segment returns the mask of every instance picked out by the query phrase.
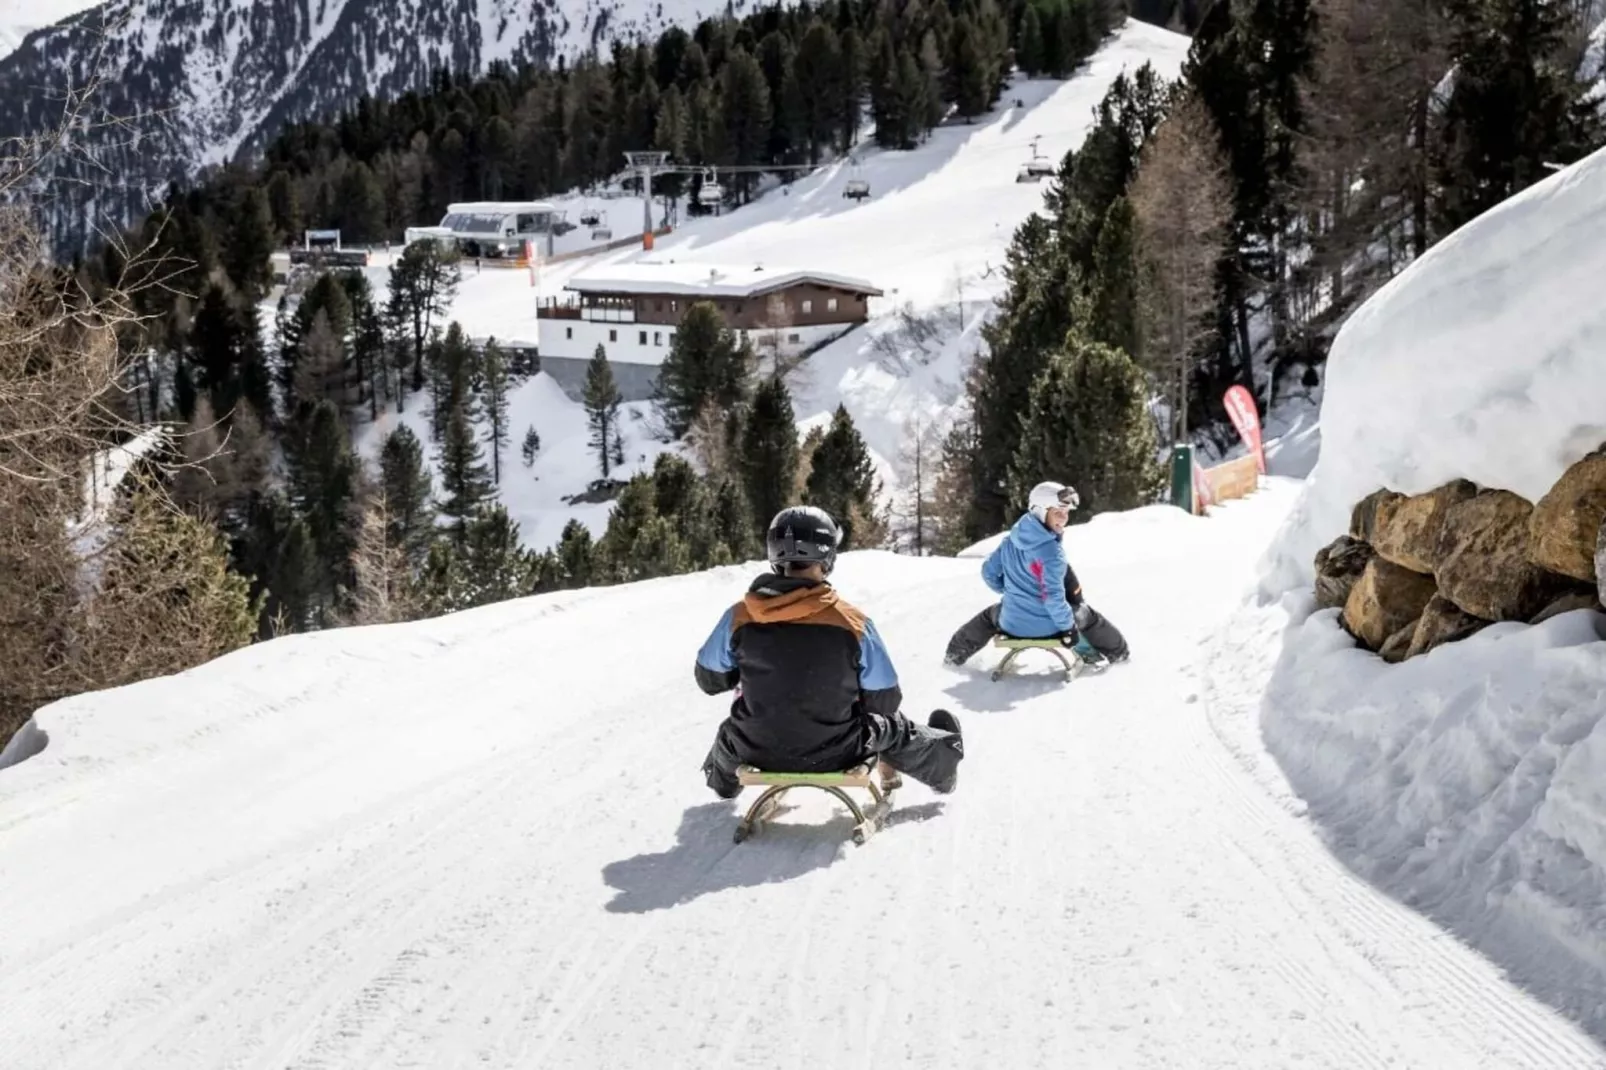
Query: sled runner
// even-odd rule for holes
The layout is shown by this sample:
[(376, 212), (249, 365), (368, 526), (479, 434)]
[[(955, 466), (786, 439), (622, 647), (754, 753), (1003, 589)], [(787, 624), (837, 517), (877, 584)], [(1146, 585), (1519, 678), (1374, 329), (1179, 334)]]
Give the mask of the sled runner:
[(1101, 671), (1109, 665), (1108, 659), (1089, 648), (1084, 652), (1082, 647), (1071, 648), (1070, 654), (1057, 638), (1030, 639), (999, 636), (994, 639), (994, 645), (1008, 651), (992, 674), (992, 681), (998, 681), (1009, 671), (1021, 654), (1028, 650), (1039, 649), (1052, 653), (1061, 663), (1065, 671), (1067, 683), (1086, 670)]
[[(831, 793), (849, 809), (856, 823), (851, 836), (856, 844), (861, 845), (882, 828), (891, 809), (891, 791), (883, 791), (875, 775), (875, 759), (841, 772), (806, 773), (767, 772), (750, 765), (740, 765), (737, 770), (737, 779), (743, 786), (765, 786), (765, 790), (751, 806), (735, 830), (734, 841), (740, 843), (762, 829), (786, 792), (798, 787), (811, 787)], [(847, 788), (864, 788), (871, 794), (872, 804), (864, 808), (847, 792)]]

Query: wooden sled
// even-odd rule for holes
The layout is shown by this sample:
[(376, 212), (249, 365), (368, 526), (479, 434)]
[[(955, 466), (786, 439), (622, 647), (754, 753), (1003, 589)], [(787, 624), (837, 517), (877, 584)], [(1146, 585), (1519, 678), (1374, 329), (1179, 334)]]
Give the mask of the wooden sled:
[(1072, 648), (1063, 647), (1058, 638), (1017, 638), (1005, 636), (997, 636), (992, 645), (1007, 650), (1005, 656), (993, 672), (991, 678), (995, 682), (1001, 680), (1025, 651), (1040, 649), (1052, 653), (1062, 664), (1068, 682), (1090, 669), (1098, 671), (1108, 666), (1109, 662), (1100, 655), (1097, 661), (1086, 660)]
[[(762, 786), (767, 788), (752, 804), (736, 828), (733, 838), (739, 844), (761, 830), (787, 791), (802, 787), (814, 788), (831, 793), (849, 809), (856, 823), (852, 833), (853, 843), (861, 845), (883, 827), (892, 805), (892, 793), (880, 787), (873, 760), (840, 772), (804, 773), (770, 772), (745, 764), (737, 768), (737, 779), (743, 786)], [(872, 798), (871, 806), (863, 807), (847, 792), (847, 788), (864, 788)]]

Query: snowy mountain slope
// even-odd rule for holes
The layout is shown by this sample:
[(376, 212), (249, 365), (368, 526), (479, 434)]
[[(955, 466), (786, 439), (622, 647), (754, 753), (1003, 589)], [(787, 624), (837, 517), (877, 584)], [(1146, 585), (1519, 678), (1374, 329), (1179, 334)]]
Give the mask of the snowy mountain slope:
[(0, 59), (3, 59), (19, 47), (28, 34), (44, 27), (53, 25), (96, 4), (99, 0), (0, 0)]
[[(546, 63), (635, 32), (654, 34), (672, 21), (694, 21), (703, 8), (688, 0), (669, 5), (638, 0), (589, 0), (564, 7), (548, 0), (319, 0), (112, 0), (42, 32), (0, 62), (0, 137), (51, 129), (59, 117), (59, 92), (47, 92), (105, 77), (98, 105), (120, 116), (145, 115), (130, 127), (90, 131), (83, 148), (92, 150), (103, 168), (77, 173), (84, 165), (63, 160), (64, 174), (94, 175), (93, 199), (73, 206), (123, 218), (148, 209), (147, 197), (173, 180), (261, 148), (287, 120), (332, 114), (366, 94), (385, 99), (424, 85), (433, 67), (479, 72), (497, 59)], [(55, 219), (57, 228), (72, 226), (72, 220)]]
[[(577, 273), (647, 259), (793, 266), (865, 277), (888, 294), (871, 302), (871, 322), (815, 353), (790, 379), (800, 430), (828, 421), (838, 403), (847, 405), (891, 492), (898, 484), (897, 458), (907, 430), (920, 419), (945, 428), (961, 398), (964, 373), (982, 344), (978, 331), (1005, 286), (1000, 270), (1013, 230), (1041, 205), (1045, 184), (1015, 182), (1016, 171), (1036, 150), (1053, 162), (1080, 145), (1092, 123), (1092, 112), (1118, 74), (1152, 63), (1162, 77), (1175, 78), (1187, 53), (1189, 38), (1131, 20), (1070, 81), (1017, 80), (997, 111), (974, 122), (938, 128), (924, 146), (909, 152), (860, 151), (856, 165), (845, 160), (719, 217), (690, 218), (649, 252), (633, 249), (543, 266), (534, 289), (524, 272), (467, 272), (452, 312), (471, 336), (537, 341), (536, 298), (558, 296)], [(504, 497), (529, 546), (545, 548), (544, 533), (560, 531), (569, 513), (550, 514), (535, 497)], [(537, 423), (549, 451), (553, 471), (589, 471), (583, 437), (559, 442)], [(871, 198), (857, 203), (840, 195), (849, 177), (869, 181)], [(391, 417), (360, 437), (359, 448), (373, 456)], [(630, 201), (610, 205), (618, 235), (633, 217)], [(377, 259), (369, 280), (383, 293), (388, 276), (383, 259)], [(657, 456), (631, 442), (628, 459)], [(579, 492), (583, 485), (567, 484), (560, 493)]]
[[(373, 1066), (612, 1066), (717, 1067), (802, 1066), (1453, 1067), (1553, 1070), (1602, 1066), (1602, 1051), (1432, 926), (1343, 872), (1303, 827), (1236, 769), (1208, 731), (1195, 677), (1199, 643), (1252, 580), (1253, 554), (1287, 509), (1293, 487), (1277, 480), (1265, 493), (1200, 520), (1160, 506), (1076, 528), (1069, 541), (1092, 599), (1129, 633), (1135, 662), (1064, 688), (1044, 678), (988, 682), (989, 652), (966, 672), (939, 666), (947, 632), (989, 597), (971, 561), (846, 554), (837, 583), (874, 616), (898, 663), (909, 709), (954, 708), (965, 724), (968, 750), (958, 793), (940, 798), (910, 784), (887, 831), (858, 849), (823, 797), (803, 798), (758, 840), (730, 843), (738, 804), (714, 800), (697, 770), (725, 703), (695, 691), (689, 664), (706, 631), (752, 573), (736, 568), (615, 588), (554, 594), (414, 624), (291, 637), (238, 652), (182, 676), (75, 698), (40, 712), (50, 747), (0, 775), (0, 896), (10, 905), (0, 937), (0, 1063), (10, 1068)], [(653, 642), (607, 646), (625, 622), (651, 623)]]

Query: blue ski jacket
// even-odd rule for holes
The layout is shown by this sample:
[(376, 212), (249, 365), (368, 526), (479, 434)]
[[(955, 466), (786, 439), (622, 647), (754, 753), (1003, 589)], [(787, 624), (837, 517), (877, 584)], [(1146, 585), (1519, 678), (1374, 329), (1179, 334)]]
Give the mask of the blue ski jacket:
[(1042, 638), (1070, 632), (1074, 626), (1073, 610), (1068, 599), (1070, 574), (1060, 537), (1028, 512), (1021, 516), (1004, 539), (982, 565), (982, 578), (989, 588), (1003, 596), (999, 626), (1006, 635), (1022, 638)]

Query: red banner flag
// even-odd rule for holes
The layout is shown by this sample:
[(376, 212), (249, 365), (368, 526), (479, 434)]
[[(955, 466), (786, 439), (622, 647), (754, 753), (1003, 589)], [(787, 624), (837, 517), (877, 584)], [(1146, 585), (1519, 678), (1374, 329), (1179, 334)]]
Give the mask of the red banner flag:
[(1256, 459), (1259, 472), (1265, 474), (1266, 468), (1261, 435), (1261, 428), (1254, 400), (1246, 388), (1241, 385), (1235, 385), (1226, 391), (1223, 400), (1228, 413), (1237, 431)]

